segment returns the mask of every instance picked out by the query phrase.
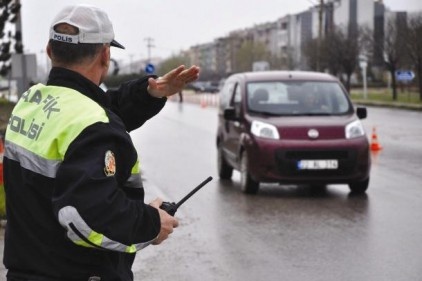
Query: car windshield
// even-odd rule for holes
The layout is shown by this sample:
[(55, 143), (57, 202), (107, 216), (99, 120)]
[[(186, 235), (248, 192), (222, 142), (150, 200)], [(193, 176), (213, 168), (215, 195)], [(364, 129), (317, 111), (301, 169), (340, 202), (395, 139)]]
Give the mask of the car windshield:
[(305, 81), (273, 81), (269, 82), (251, 82), (247, 84), (247, 104), (250, 112), (272, 115), (340, 115), (348, 113), (352, 110), (351, 105), (348, 100), (345, 93), (337, 82)]

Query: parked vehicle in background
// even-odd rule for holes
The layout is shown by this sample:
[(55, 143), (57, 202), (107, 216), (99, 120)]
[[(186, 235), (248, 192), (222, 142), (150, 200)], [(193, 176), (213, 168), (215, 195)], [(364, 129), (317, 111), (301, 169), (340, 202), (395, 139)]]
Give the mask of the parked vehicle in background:
[(218, 93), (220, 89), (219, 86), (219, 82), (207, 81), (197, 81), (191, 83), (186, 86), (188, 88), (186, 89), (191, 89), (195, 91), (195, 93)]
[(202, 82), (196, 81), (191, 83), (190, 83), (185, 86), (185, 89), (192, 90), (196, 93), (202, 92), (201, 91), (203, 88)]
[(240, 171), (241, 177), (241, 188), (246, 193), (257, 193), (261, 182), (287, 184), (307, 184), (318, 186), (329, 184), (348, 184), (351, 192), (364, 193), (368, 188), (370, 176), (370, 159), (368, 138), (359, 119), (366, 118), (367, 112), (365, 107), (354, 108), (342, 84), (334, 77), (328, 74), (312, 72), (266, 71), (234, 74), (226, 80), (220, 94), (219, 118), (216, 143), (218, 151), (218, 172), (221, 179), (231, 179), (233, 169)]

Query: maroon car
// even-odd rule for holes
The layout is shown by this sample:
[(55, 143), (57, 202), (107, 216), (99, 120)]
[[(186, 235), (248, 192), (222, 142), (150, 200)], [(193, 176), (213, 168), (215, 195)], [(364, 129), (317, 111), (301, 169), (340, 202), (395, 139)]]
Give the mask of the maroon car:
[(257, 193), (261, 182), (287, 184), (309, 184), (313, 186), (324, 186), (328, 184), (348, 184), (352, 192), (363, 193), (368, 189), (370, 173), (370, 159), (368, 138), (359, 119), (366, 118), (367, 112), (365, 107), (354, 108), (342, 84), (334, 77), (325, 73), (290, 71), (267, 71), (234, 74), (227, 79), (220, 93), (219, 122), (217, 136), (218, 160), (218, 171), (221, 179), (231, 179), (233, 169), (240, 171), (241, 177), (241, 188), (246, 193)]

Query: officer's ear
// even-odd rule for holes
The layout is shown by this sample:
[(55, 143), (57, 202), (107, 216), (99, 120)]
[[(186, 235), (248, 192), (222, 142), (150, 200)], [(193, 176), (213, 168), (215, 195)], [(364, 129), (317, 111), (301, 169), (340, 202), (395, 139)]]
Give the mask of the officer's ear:
[(46, 48), (45, 46), (45, 50), (49, 58), (52, 59), (53, 51), (51, 50), (51, 46), (50, 42), (48, 42)]
[(108, 45), (104, 45), (101, 52), (101, 63), (104, 67), (108, 68), (110, 63), (110, 46)]
[(55, 66), (56, 64), (55, 59), (54, 61), (53, 53), (52, 49), (51, 44), (49, 41), (46, 47), (46, 52), (48, 56), (51, 61), (52, 65)]
[(50, 43), (48, 43), (46, 47), (46, 52), (49, 58), (51, 59), (52, 52)]

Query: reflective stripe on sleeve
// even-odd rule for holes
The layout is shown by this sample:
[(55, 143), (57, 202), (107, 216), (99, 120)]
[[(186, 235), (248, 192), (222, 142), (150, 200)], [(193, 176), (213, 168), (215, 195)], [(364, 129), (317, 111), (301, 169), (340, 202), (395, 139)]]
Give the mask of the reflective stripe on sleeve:
[(129, 178), (125, 184), (125, 187), (134, 188), (143, 188), (142, 178), (141, 177), (140, 173), (136, 174), (132, 174)]
[(138, 158), (131, 170), (131, 174), (136, 174), (140, 173), (140, 162)]
[(140, 170), (139, 158), (134, 165), (131, 170), (131, 175), (127, 181), (125, 185), (125, 187), (134, 188), (143, 188), (143, 184), (141, 175)]
[(126, 245), (119, 242), (113, 240), (107, 237), (100, 233), (93, 231), (88, 225), (79, 214), (77, 210), (72, 206), (68, 206), (61, 208), (58, 215), (60, 224), (67, 230), (67, 235), (70, 240), (74, 243), (81, 246), (88, 247), (96, 247), (109, 250), (128, 253), (133, 253), (142, 249), (152, 243), (154, 239), (148, 242), (130, 245)]
[(55, 178), (57, 171), (59, 167), (62, 162), (61, 160), (56, 160), (46, 159), (18, 145), (6, 140), (5, 143), (5, 152), (4, 156), (12, 160), (19, 162), (22, 167), (31, 171), (38, 174), (51, 178)]

